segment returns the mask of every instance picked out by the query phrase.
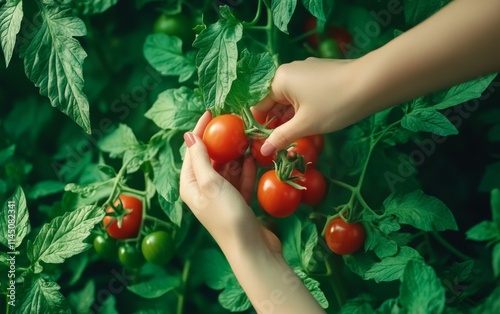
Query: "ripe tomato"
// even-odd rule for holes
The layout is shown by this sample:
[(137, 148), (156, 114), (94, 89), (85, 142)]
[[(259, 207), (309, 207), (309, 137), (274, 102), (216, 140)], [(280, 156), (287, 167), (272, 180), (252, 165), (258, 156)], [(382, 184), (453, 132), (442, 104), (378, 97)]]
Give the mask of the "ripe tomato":
[(306, 163), (313, 167), (316, 165), (318, 158), (318, 152), (313, 142), (305, 137), (299, 139), (294, 142), (295, 145), (288, 149), (287, 157), (290, 158), (294, 157), (298, 154), (303, 156)]
[(335, 40), (343, 55), (346, 56), (349, 45), (351, 44), (353, 39), (350, 33), (346, 30), (342, 28), (334, 26), (330, 27), (327, 31), (328, 36)]
[(246, 136), (244, 124), (241, 118), (235, 115), (229, 114), (225, 114), (216, 117), (211, 120), (204, 131), (203, 137), (203, 141), (206, 146), (210, 158), (215, 161), (221, 163), (225, 163), (243, 156), (249, 145), (249, 138)]
[(326, 193), (326, 183), (324, 178), (322, 174), (317, 170), (313, 168), (307, 168), (306, 172), (298, 179), (294, 181), (302, 186), (306, 188), (306, 190), (302, 190), (302, 197), (301, 201), (303, 204), (312, 205), (318, 204), (324, 197)]
[(117, 248), (116, 241), (112, 238), (106, 235), (98, 235), (94, 238), (93, 245), (95, 250), (99, 256), (106, 260), (111, 261), (115, 260), (117, 256)]
[(302, 192), (289, 184), (280, 180), (276, 175), (274, 170), (269, 170), (263, 174), (259, 181), (257, 189), (257, 199), (262, 208), (271, 216), (279, 218), (283, 218), (292, 214), (297, 208), (300, 203)]
[[(110, 236), (117, 239), (123, 239), (136, 238), (138, 235), (142, 224), (143, 210), (143, 205), (141, 200), (133, 196), (123, 194), (115, 201), (114, 206), (116, 207), (120, 206), (120, 199), (124, 210), (132, 210), (123, 216), (121, 227), (118, 226), (118, 221), (115, 217), (109, 216), (105, 216), (103, 219), (103, 224)], [(111, 206), (106, 209), (106, 213), (113, 213), (114, 210)]]
[(118, 258), (122, 266), (133, 269), (141, 267), (145, 263), (145, 259), (140, 250), (134, 245), (124, 244), (119, 247), (118, 252)]
[(324, 147), (324, 143), (325, 139), (323, 134), (316, 134), (307, 136), (305, 137), (314, 143), (315, 146), (318, 153), (318, 154), (322, 151)]
[(173, 256), (175, 247), (174, 241), (171, 235), (164, 231), (158, 230), (160, 231), (155, 231), (145, 236), (142, 242), (141, 247), (142, 252), (146, 260), (160, 266), (165, 264), (170, 261)]
[(262, 146), (265, 141), (265, 139), (257, 139), (252, 141), (251, 148), (251, 152), (253, 156), (257, 162), (260, 166), (271, 166), (273, 165), (273, 161), (274, 159), (272, 154), (268, 156), (263, 156), (260, 151), (260, 150)]
[(358, 250), (364, 243), (365, 235), (364, 227), (359, 223), (350, 224), (346, 222), (341, 218), (332, 219), (326, 228), (325, 237), (327, 244), (331, 251), (337, 254), (344, 255), (351, 254)]

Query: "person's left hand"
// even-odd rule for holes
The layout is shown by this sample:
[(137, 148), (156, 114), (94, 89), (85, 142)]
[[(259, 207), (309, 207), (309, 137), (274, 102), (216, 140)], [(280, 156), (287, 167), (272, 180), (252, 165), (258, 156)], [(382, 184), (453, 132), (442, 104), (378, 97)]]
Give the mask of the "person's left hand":
[(205, 128), (212, 118), (210, 113), (206, 112), (199, 120), (193, 132), (186, 133), (184, 137), (188, 148), (185, 155), (180, 178), (180, 194), (183, 201), (189, 206), (193, 213), (211, 234), (223, 250), (244, 249), (267, 251), (281, 254), (281, 244), (277, 237), (271, 232), (262, 226), (251, 209), (248, 205), (253, 195), (253, 191), (256, 175), (256, 166), (254, 160), (250, 157), (244, 158), (240, 168), (237, 161), (224, 166), (220, 169), (220, 173), (214, 169), (201, 138)]

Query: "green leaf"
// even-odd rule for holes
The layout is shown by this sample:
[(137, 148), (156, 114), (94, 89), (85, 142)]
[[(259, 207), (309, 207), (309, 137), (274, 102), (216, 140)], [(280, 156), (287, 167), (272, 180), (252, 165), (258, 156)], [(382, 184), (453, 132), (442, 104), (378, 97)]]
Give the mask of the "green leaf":
[(166, 130), (168, 129), (181, 130), (192, 130), (196, 124), (198, 120), (205, 110), (201, 97), (197, 92), (184, 86), (177, 89), (169, 89), (159, 94), (157, 99), (151, 108), (145, 113), (145, 117), (151, 119), (159, 127)]
[(309, 264), (313, 262), (313, 253), (318, 241), (318, 237), (317, 230), (310, 220), (302, 222), (299, 218), (294, 215), (292, 215), (284, 219), (281, 219), (278, 223), (279, 225), (283, 251), (284, 258), (292, 268), (297, 268), (306, 269)]
[(0, 218), (0, 242), (12, 252), (19, 247), (25, 237), (31, 230), (29, 219), (29, 213), (26, 204), (25, 194), (20, 186), (16, 190), (10, 198), (5, 201), (2, 208), (2, 215)]
[(232, 312), (241, 312), (250, 309), (251, 305), (250, 301), (242, 288), (238, 282), (234, 280), (220, 293), (218, 299), (221, 306), (226, 309)]
[(410, 260), (404, 272), (400, 289), (399, 303), (403, 308), (405, 313), (442, 313), (445, 306), (445, 290), (435, 272), (433, 268), (420, 261), (412, 261)]
[(196, 64), (198, 68), (199, 83), (203, 96), (206, 109), (213, 109), (222, 110), (227, 96), (231, 88), (232, 83), (236, 78), (236, 71), (238, 55), (237, 42), (242, 38), (243, 26), (232, 14), (228, 6), (221, 6), (220, 11), (222, 18), (215, 23), (210, 25), (199, 34), (193, 43), (193, 47), (200, 48), (196, 58)]
[(36, 199), (50, 195), (56, 194), (64, 191), (65, 185), (63, 182), (59, 181), (40, 181), (35, 184), (31, 189), (28, 194), (28, 198), (32, 199)]
[(124, 124), (120, 123), (117, 129), (116, 129), (111, 133), (103, 138), (98, 144), (100, 149), (105, 152), (109, 153), (111, 158), (122, 158), (125, 152), (133, 147), (137, 147), (141, 145), (136, 138), (131, 128)]
[(481, 95), (495, 78), (497, 74), (495, 73), (457, 85), (443, 92), (437, 94), (433, 100), (438, 103), (432, 107), (437, 110), (445, 109), (449, 107), (457, 105), (476, 98), (480, 97)]
[(395, 255), (398, 251), (398, 246), (396, 242), (390, 239), (378, 229), (373, 227), (368, 223), (365, 227), (366, 233), (366, 237), (364, 245), (365, 251), (373, 250), (377, 256), (377, 257), (382, 258)]
[(118, 0), (86, 0), (78, 3), (80, 4), (83, 14), (88, 15), (96, 14), (105, 12), (107, 10), (118, 2)]
[(302, 0), (302, 2), (305, 8), (314, 16), (318, 19), (322, 21), (326, 21), (331, 12), (331, 11), (333, 7), (334, 1), (314, 0)]
[(173, 223), (180, 227), (181, 225), (183, 214), (183, 205), (182, 207), (183, 202), (182, 199), (178, 198), (178, 200), (174, 202), (169, 202), (164, 198), (160, 195), (158, 195), (158, 198), (160, 206), (163, 211), (169, 218)]
[(71, 313), (64, 297), (60, 291), (60, 287), (57, 283), (44, 280), (40, 275), (35, 275), (31, 276), (27, 276), (24, 283), (19, 290), (16, 299), (20, 301), (16, 305), (16, 314), (47, 313), (61, 313), (59, 314)]
[(471, 240), (478, 241), (486, 241), (494, 239), (500, 236), (500, 232), (497, 226), (494, 222), (485, 220), (469, 229), (466, 233), (466, 238)]
[(0, 150), (0, 165), (4, 164), (4, 163), (12, 157), (14, 156), (15, 150), (16, 145), (14, 144), (2, 150)]
[(420, 190), (403, 195), (397, 192), (391, 194), (384, 202), (385, 212), (385, 216), (392, 215), (397, 216), (397, 221), (401, 224), (409, 224), (416, 228), (426, 231), (458, 230), (456, 222), (451, 211), (443, 202), (436, 198), (425, 194)]
[(492, 267), (495, 278), (500, 276), (500, 243), (498, 243), (493, 247), (492, 256)]
[(480, 304), (471, 311), (472, 314), (496, 313), (500, 307), (500, 286), (497, 286), (484, 302)]
[(275, 72), (275, 65), (272, 57), (268, 52), (257, 54), (251, 53), (246, 49), (241, 52), (241, 58), (238, 62), (237, 67), (237, 79), (233, 83), (230, 91), (226, 99), (226, 103), (231, 107), (236, 109), (236, 113), (242, 108), (246, 108), (258, 102), (268, 94), (270, 84)]
[(81, 290), (73, 292), (68, 296), (68, 301), (76, 313), (92, 313), (91, 308), (95, 300), (95, 282), (91, 278), (85, 285)]
[(474, 264), (474, 260), (469, 260), (459, 263), (455, 262), (451, 265), (449, 269), (444, 272), (445, 278), (451, 282), (455, 283), (459, 283), (465, 281), (470, 275), (472, 271)]
[(22, 0), (12, 0), (8, 1), (0, 7), (0, 37), (2, 48), (4, 54), (6, 66), (7, 68), (9, 64), (15, 49), (16, 37), (20, 29), (23, 17)]
[(193, 50), (183, 54), (182, 47), (182, 40), (177, 37), (164, 34), (152, 34), (147, 37), (143, 47), (143, 52), (146, 59), (151, 66), (162, 75), (169, 76), (179, 76), (179, 82), (184, 82), (190, 78), (196, 71), (195, 59), (196, 54)]
[(367, 294), (363, 294), (359, 296), (349, 300), (345, 303), (343, 305), (339, 313), (340, 314), (370, 314), (375, 312), (373, 308), (370, 303), (374, 299)]
[(220, 290), (225, 288), (229, 282), (233, 280), (235, 277), (229, 264), (227, 260), (222, 253), (218, 250), (210, 248), (212, 249), (206, 249), (195, 253), (195, 257), (196, 264), (199, 269), (199, 273), (203, 274), (204, 280), (207, 285), (211, 288), (215, 290)]
[(342, 161), (342, 171), (347, 175), (355, 175), (360, 173), (364, 165), (364, 163), (368, 155), (370, 148), (370, 140), (365, 133), (365, 132), (359, 125), (355, 125), (348, 129), (345, 144), (341, 147), (340, 157)]
[(366, 271), (373, 267), (377, 262), (371, 254), (367, 254), (361, 250), (359, 250), (353, 254), (343, 255), (343, 259), (345, 264), (353, 272), (363, 278), (366, 272)]
[(491, 191), (490, 202), (491, 206), (492, 218), (493, 221), (496, 225), (498, 230), (500, 230), (500, 189), (496, 188)]
[(39, 273), (43, 269), (40, 263), (42, 261), (46, 263), (62, 263), (66, 259), (82, 252), (89, 248), (91, 245), (84, 242), (96, 224), (101, 221), (105, 214), (104, 210), (96, 206), (85, 206), (55, 218), (49, 223), (45, 223), (32, 243), (28, 239), (27, 250), (27, 254), (29, 259), (32, 263), (35, 273)]
[(406, 246), (400, 248), (399, 252), (393, 256), (383, 258), (380, 262), (375, 264), (369, 269), (365, 272), (364, 277), (365, 280), (369, 279), (373, 279), (377, 282), (390, 281), (398, 280), (402, 277), (408, 262), (412, 260), (423, 261), (423, 259), (418, 252), (410, 247)]
[(496, 188), (500, 188), (500, 176), (498, 176), (498, 173), (500, 173), (500, 162), (498, 162), (487, 166), (479, 187), (479, 191), (482, 192), (489, 192)]
[(271, 8), (275, 26), (284, 33), (288, 34), (288, 25), (295, 10), (297, 4), (297, 0), (272, 0)]
[(303, 282), (306, 287), (311, 293), (316, 300), (320, 305), (324, 309), (328, 308), (329, 304), (329, 303), (323, 292), (320, 288), (320, 285), (318, 281), (309, 277), (305, 272), (300, 269), (294, 269), (294, 271), (297, 275)]
[(169, 292), (179, 287), (181, 283), (181, 273), (169, 273), (163, 268), (150, 263), (148, 263), (140, 269), (138, 276), (134, 281), (134, 284), (127, 286), (127, 289), (135, 294), (147, 299), (152, 299), (160, 297)]
[(404, 11), (405, 19), (407, 26), (413, 26), (418, 24), (436, 12), (445, 5), (452, 0), (435, 0), (431, 1), (425, 0), (404, 0)]
[(24, 60), (25, 71), (27, 75), (40, 89), (40, 93), (50, 99), (52, 106), (57, 108), (70, 117), (88, 133), (90, 133), (89, 104), (86, 96), (83, 90), (84, 82), (82, 70), (83, 62), (87, 55), (74, 36), (84, 36), (86, 32), (85, 24), (79, 18), (72, 16), (70, 9), (61, 9), (61, 6), (46, 6), (40, 14), (43, 22), (33, 29), (34, 38), (21, 46), (21, 56)]
[(384, 217), (378, 222), (380, 231), (381, 231), (386, 235), (397, 231), (401, 228), (397, 220), (394, 216), (388, 216)]
[(314, 253), (314, 249), (318, 246), (318, 234), (316, 226), (309, 220), (303, 222), (301, 236), (301, 262), (304, 268), (304, 269), (308, 269), (308, 265), (315, 262), (313, 257)]
[(177, 165), (175, 161), (174, 151), (175, 147), (171, 145), (171, 141), (166, 142), (166, 139), (165, 142), (160, 148), (156, 156), (151, 159), (151, 165), (154, 173), (153, 182), (159, 195), (164, 198), (167, 202), (172, 203), (176, 202), (179, 198), (179, 194), (180, 166)]
[(443, 136), (454, 135), (458, 134), (458, 130), (456, 128), (444, 115), (432, 108), (426, 108), (422, 109), (417, 109), (410, 112), (405, 115), (401, 121), (401, 126), (406, 129), (415, 132), (423, 131), (424, 132), (431, 132)]

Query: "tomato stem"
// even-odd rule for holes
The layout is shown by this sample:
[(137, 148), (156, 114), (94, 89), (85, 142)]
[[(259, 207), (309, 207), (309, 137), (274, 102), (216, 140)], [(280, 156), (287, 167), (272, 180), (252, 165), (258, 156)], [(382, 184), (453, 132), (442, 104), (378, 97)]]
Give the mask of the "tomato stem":
[(244, 22), (242, 23), (244, 27), (250, 27), (255, 25), (259, 20), (261, 16), (261, 14), (262, 0), (258, 0), (257, 9), (255, 17), (249, 22)]
[(190, 270), (191, 264), (191, 259), (187, 259), (185, 262), (182, 275), (181, 286), (178, 295), (177, 314), (181, 314), (183, 313), (186, 289), (187, 282)]
[(430, 233), (433, 237), (435, 239), (445, 248), (452, 253), (461, 259), (465, 261), (468, 260), (472, 260), (472, 258), (465, 254), (460, 251), (451, 244), (445, 239), (438, 233), (438, 232), (434, 231)]
[(352, 192), (354, 192), (356, 188), (355, 187), (344, 182), (333, 179), (330, 179), (330, 182), (346, 189)]

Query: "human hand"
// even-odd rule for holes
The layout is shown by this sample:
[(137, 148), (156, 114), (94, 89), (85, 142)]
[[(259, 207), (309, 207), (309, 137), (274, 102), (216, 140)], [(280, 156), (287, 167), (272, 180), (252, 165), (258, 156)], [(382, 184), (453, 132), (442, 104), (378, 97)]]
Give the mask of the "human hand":
[(276, 150), (284, 149), (288, 145), (298, 138), (309, 135), (327, 133), (341, 129), (360, 120), (369, 114), (357, 104), (357, 96), (353, 87), (356, 86), (353, 61), (347, 60), (309, 58), (303, 61), (295, 61), (291, 63), (281, 65), (278, 69), (272, 82), (270, 93), (261, 101), (252, 108), (253, 113), (258, 121), (265, 121), (268, 116), (293, 116), (290, 120), (274, 129), (261, 149), (262, 154), (266, 156), (271, 154)]
[(253, 190), (256, 174), (256, 168), (255, 163), (251, 157), (246, 157), (241, 163), (237, 161), (229, 163), (215, 170), (211, 162), (201, 138), (205, 128), (212, 118), (210, 113), (206, 112), (200, 119), (192, 133), (186, 133), (185, 138), (188, 148), (185, 155), (180, 178), (180, 194), (183, 201), (189, 206), (193, 213), (209, 232), (223, 250), (231, 250), (242, 247), (253, 250), (267, 250), (273, 253), (281, 253), (281, 244), (275, 235), (261, 225), (248, 205), (253, 195)]

